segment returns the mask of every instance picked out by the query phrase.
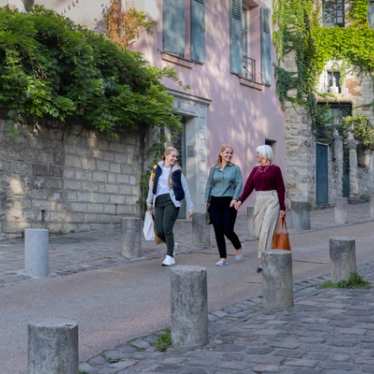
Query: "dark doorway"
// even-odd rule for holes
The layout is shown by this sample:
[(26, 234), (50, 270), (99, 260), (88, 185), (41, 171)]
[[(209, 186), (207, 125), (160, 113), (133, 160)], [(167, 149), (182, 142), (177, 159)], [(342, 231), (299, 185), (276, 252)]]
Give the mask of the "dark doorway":
[(317, 143), (316, 146), (316, 202), (318, 206), (327, 206), (329, 201), (328, 196), (328, 145)]

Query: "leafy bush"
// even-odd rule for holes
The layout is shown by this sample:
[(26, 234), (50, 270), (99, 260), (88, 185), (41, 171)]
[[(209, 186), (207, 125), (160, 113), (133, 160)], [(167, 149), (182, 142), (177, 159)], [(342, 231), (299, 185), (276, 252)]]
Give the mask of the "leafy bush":
[(101, 132), (112, 133), (141, 126), (158, 126), (179, 127), (179, 121), (173, 112), (172, 97), (160, 83), (162, 77), (176, 75), (169, 69), (161, 69), (149, 66), (140, 54), (117, 46), (103, 35), (84, 29), (52, 11), (39, 7), (34, 7), (31, 13), (21, 13), (5, 8), (0, 8), (0, 111), (13, 121), (30, 124), (66, 123), (70, 124), (78, 123)]

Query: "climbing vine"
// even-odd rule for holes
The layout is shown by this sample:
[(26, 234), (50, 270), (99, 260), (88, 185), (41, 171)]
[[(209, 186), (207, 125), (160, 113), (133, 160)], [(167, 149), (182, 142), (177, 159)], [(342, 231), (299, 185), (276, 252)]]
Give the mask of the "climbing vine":
[[(321, 25), (320, 18), (321, 10), (320, 3), (312, 0), (276, 0), (274, 4), (273, 20), (275, 28), (273, 36), (278, 58), (276, 70), (277, 78), (277, 91), (281, 103), (291, 102), (304, 106), (310, 114), (315, 132), (324, 127), (328, 118), (325, 108), (317, 103), (317, 95), (321, 96), (316, 90), (318, 78), (328, 61), (341, 61), (344, 66), (355, 71), (359, 74), (370, 77), (374, 80), (374, 30), (368, 26), (368, 0), (352, 0), (346, 20), (347, 25), (343, 27), (336, 26), (328, 27)], [(285, 61), (290, 58), (295, 60), (295, 66), (293, 71), (285, 67)]]

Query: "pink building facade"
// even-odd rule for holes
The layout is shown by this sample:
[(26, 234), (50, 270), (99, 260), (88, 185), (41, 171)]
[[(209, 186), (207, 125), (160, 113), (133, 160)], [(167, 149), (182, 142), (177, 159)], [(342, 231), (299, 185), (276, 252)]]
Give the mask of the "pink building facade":
[[(155, 22), (155, 26), (151, 32), (141, 34), (133, 48), (143, 53), (150, 64), (160, 67), (171, 67), (176, 70), (179, 82), (168, 80), (163, 81), (174, 97), (175, 111), (182, 116), (184, 127), (182, 136), (176, 142), (181, 151), (182, 163), (190, 184), (197, 211), (204, 211), (205, 207), (203, 195), (209, 168), (215, 161), (221, 144), (231, 144), (235, 152), (235, 162), (240, 166), (245, 178), (255, 163), (255, 147), (265, 143), (273, 145), (275, 153), (275, 162), (285, 170), (284, 118), (276, 95), (273, 63), (275, 56), (271, 40), (272, 25), (271, 20), (272, 0), (123, 0), (123, 8), (134, 7), (147, 13)], [(97, 30), (102, 20), (102, 10), (108, 5), (109, 0), (39, 0), (35, 2), (53, 9), (79, 23)]]

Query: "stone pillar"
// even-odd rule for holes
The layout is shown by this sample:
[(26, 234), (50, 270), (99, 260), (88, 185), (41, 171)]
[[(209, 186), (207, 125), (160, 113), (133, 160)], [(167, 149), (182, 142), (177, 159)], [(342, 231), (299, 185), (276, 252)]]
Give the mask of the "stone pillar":
[(207, 273), (205, 268), (194, 266), (177, 266), (171, 269), (171, 333), (173, 346), (177, 348), (189, 348), (204, 345), (208, 343), (208, 315), (207, 292)]
[(334, 210), (334, 215), (335, 223), (340, 225), (341, 224), (346, 224), (348, 221), (348, 202), (346, 198), (342, 197), (338, 197), (336, 200), (336, 204)]
[(359, 198), (359, 193), (358, 172), (357, 149), (357, 142), (354, 138), (353, 133), (349, 131), (347, 141), (348, 139), (349, 155), (349, 166), (350, 188), (350, 198), (354, 200)]
[(356, 258), (355, 245), (355, 240), (348, 238), (331, 238), (329, 242), (329, 251), (332, 268), (332, 280), (335, 282), (348, 279), (351, 273), (357, 272)]
[(263, 303), (264, 308), (268, 310), (275, 310), (286, 309), (294, 305), (293, 296), (293, 284), (292, 261), (292, 255), (290, 251), (278, 250), (264, 251), (263, 264), (263, 269), (262, 273), (263, 277), (262, 289)]
[(297, 201), (291, 201), (291, 208), (292, 224), (294, 229), (298, 231), (309, 230), (311, 229), (311, 207), (309, 202)]
[(47, 277), (49, 272), (48, 259), (48, 249), (49, 245), (48, 230), (46, 229), (25, 229), (24, 234), (24, 241), (25, 263), (25, 273), (31, 277), (38, 278)]
[(79, 366), (78, 337), (78, 325), (74, 322), (62, 320), (51, 320), (43, 322), (28, 325), (28, 374), (78, 374)]
[(344, 160), (343, 141), (337, 130), (335, 128), (334, 133), (334, 151), (335, 161), (336, 179), (335, 184), (336, 192), (335, 190), (337, 199), (343, 196), (343, 176)]
[(202, 248), (210, 248), (210, 227), (211, 226), (206, 223), (206, 214), (204, 213), (194, 213), (192, 217), (192, 232), (193, 238), (192, 242), (194, 246), (201, 249)]
[(374, 219), (374, 193), (372, 193), (370, 194), (369, 209), (369, 217), (372, 219)]
[(248, 226), (249, 232), (249, 236), (250, 238), (254, 238), (256, 237), (254, 221), (254, 207), (252, 206), (248, 206), (247, 208)]
[(138, 258), (143, 256), (143, 252), (141, 244), (142, 222), (141, 218), (133, 217), (126, 217), (122, 219), (122, 255), (127, 258), (131, 259), (132, 258)]

